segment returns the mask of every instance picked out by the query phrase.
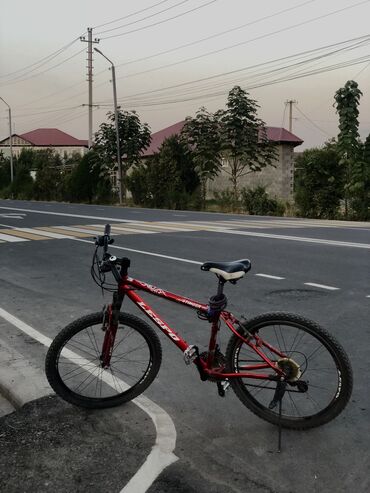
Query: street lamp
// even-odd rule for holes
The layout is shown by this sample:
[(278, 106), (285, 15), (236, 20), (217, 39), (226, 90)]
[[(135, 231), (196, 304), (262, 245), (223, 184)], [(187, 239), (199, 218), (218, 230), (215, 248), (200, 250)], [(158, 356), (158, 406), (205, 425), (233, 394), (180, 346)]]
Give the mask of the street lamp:
[(104, 57), (111, 65), (112, 74), (113, 92), (114, 107), (115, 117), (116, 137), (117, 153), (117, 159), (119, 175), (119, 200), (121, 206), (122, 204), (122, 166), (120, 150), (119, 127), (118, 115), (117, 96), (116, 86), (115, 67), (112, 61), (106, 56), (97, 48), (94, 48), (94, 50)]
[(12, 130), (11, 113), (11, 109), (7, 102), (1, 97), (0, 98), (8, 107), (9, 117), (9, 124), (10, 144), (10, 161), (11, 179), (11, 183), (12, 183), (14, 178), (13, 173), (13, 161), (12, 142)]

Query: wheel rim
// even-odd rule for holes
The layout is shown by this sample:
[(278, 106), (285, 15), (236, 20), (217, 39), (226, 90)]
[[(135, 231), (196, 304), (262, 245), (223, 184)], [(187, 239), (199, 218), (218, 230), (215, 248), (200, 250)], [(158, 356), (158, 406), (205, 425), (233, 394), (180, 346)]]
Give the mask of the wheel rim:
[(91, 400), (112, 399), (132, 391), (136, 387), (144, 382), (149, 374), (152, 364), (152, 351), (144, 335), (126, 324), (119, 324), (113, 349), (109, 368), (104, 369), (101, 364), (100, 357), (105, 333), (102, 329), (102, 323), (95, 323), (87, 326), (72, 336), (62, 347), (56, 360), (57, 371), (61, 384), (76, 396)]
[[(287, 364), (295, 368), (294, 376), (288, 384), (282, 402), (282, 418), (293, 420), (307, 420), (321, 415), (334, 405), (340, 394), (342, 387), (342, 378), (341, 364), (329, 342), (318, 333), (300, 324), (284, 321), (274, 321), (256, 328), (254, 332), (266, 342), (285, 354), (288, 360)], [(266, 412), (277, 417), (279, 413), (279, 405), (273, 409), (269, 409), (276, 387), (276, 383), (272, 381), (249, 379), (240, 379), (238, 383), (247, 395), (253, 405)], [(243, 365), (263, 363), (262, 359), (250, 348), (241, 341), (235, 348), (233, 359), (235, 371), (243, 371)], [(282, 359), (264, 346), (263, 353), (280, 366)], [(308, 388), (305, 392), (300, 392), (296, 384), (302, 381), (307, 382)], [(255, 371), (257, 373), (270, 373), (267, 369)]]

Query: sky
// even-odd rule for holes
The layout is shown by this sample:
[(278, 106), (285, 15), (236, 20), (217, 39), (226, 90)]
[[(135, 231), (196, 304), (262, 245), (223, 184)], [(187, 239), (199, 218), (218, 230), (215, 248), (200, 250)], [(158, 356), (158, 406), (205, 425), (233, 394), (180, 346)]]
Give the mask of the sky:
[[(0, 95), (12, 108), (13, 132), (19, 134), (39, 128), (58, 128), (78, 138), (88, 139), (88, 104), (88, 85), (86, 79), (86, 43), (80, 42), (80, 35), (86, 35), (87, 27), (93, 27), (93, 37), (99, 39), (97, 46), (116, 66), (118, 100), (122, 109), (135, 110), (154, 132), (194, 115), (202, 105), (211, 111), (224, 108), (229, 90), (237, 83), (259, 103), (259, 116), (267, 125), (289, 128), (289, 111), (285, 101), (294, 99), (292, 131), (305, 142), (297, 150), (318, 146), (338, 134), (338, 117), (333, 106), (335, 92), (349, 80), (355, 79), (363, 93), (360, 106), (360, 135), (364, 140), (370, 132), (370, 0), (266, 0), (258, 2), (246, 0), (111, 0), (104, 2), (93, 0), (66, 0), (62, 2), (13, 0), (2, 5), (0, 23)], [(94, 52), (93, 120), (95, 132), (113, 107), (113, 96), (109, 63), (100, 55)], [(9, 134), (6, 105), (0, 100), (0, 140)]]

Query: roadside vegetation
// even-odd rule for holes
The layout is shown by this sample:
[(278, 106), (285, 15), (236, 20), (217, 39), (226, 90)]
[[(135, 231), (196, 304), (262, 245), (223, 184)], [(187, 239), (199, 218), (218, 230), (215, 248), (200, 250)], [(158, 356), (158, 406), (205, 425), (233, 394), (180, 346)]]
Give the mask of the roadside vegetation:
[[(305, 150), (295, 161), (295, 180), (294, 203), (284, 203), (275, 197), (271, 197), (263, 186), (252, 188), (240, 188), (240, 178), (251, 173), (257, 173), (267, 166), (274, 166), (276, 146), (267, 140), (264, 122), (257, 117), (258, 103), (237, 85), (229, 93), (225, 109), (210, 113), (203, 106), (194, 117), (188, 117), (180, 135), (172, 136), (165, 140), (156, 154), (144, 159), (142, 154), (150, 145), (150, 128), (146, 123), (142, 123), (135, 112), (119, 112), (120, 153), (122, 157), (122, 194), (126, 205), (158, 208), (203, 210), (246, 213), (253, 215), (296, 215), (308, 218), (370, 220), (370, 134), (364, 143), (359, 138), (359, 105), (362, 94), (355, 81), (349, 81), (335, 93), (335, 105), (339, 118), (339, 136), (322, 147)], [(10, 183), (9, 160), (0, 153), (0, 198), (113, 204), (118, 202), (116, 143), (114, 114), (108, 112), (108, 121), (101, 124), (95, 138), (93, 149), (83, 156), (62, 157), (50, 150), (34, 151), (25, 149), (14, 160), (14, 182)], [(230, 187), (215, 193), (212, 199), (207, 198), (207, 185), (222, 172), (229, 175)]]

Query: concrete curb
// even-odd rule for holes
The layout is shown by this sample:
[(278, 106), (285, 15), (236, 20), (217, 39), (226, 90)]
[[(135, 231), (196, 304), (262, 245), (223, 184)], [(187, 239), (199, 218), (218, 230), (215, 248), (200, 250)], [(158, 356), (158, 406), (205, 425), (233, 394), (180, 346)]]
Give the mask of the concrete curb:
[(21, 408), (26, 403), (52, 393), (50, 387), (44, 374), (40, 369), (36, 367), (22, 355), (12, 348), (4, 341), (0, 339), (0, 394), (12, 404), (17, 409)]

